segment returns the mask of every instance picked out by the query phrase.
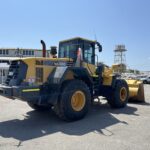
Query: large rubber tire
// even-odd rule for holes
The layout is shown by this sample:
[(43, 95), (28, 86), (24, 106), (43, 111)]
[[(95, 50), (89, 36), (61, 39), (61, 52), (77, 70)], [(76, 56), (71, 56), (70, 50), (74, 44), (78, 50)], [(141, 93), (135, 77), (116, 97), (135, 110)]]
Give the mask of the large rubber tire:
[(43, 106), (39, 105), (29, 102), (26, 103), (33, 109), (39, 111), (43, 111), (50, 110), (51, 106)]
[(125, 107), (128, 102), (129, 96), (129, 89), (127, 84), (125, 80), (117, 79), (116, 82), (114, 90), (113, 88), (111, 94), (109, 95), (107, 99), (108, 99), (108, 102), (112, 108), (120, 108)]
[[(91, 96), (90, 91), (88, 87), (83, 81), (77, 80), (71, 80), (69, 81), (68, 81), (63, 85), (62, 92), (60, 96), (58, 104), (55, 107), (54, 105), (54, 110), (57, 115), (62, 119), (66, 121), (75, 121), (80, 119), (84, 117), (87, 113), (89, 109), (91, 101)], [(82, 95), (84, 98), (84, 104), (79, 110), (75, 110), (73, 107), (72, 102), (73, 94), (74, 96), (77, 92), (82, 94)], [(80, 98), (78, 97), (77, 102)], [(82, 102), (81, 104), (83, 104)], [(81, 99), (82, 101), (82, 98)]]

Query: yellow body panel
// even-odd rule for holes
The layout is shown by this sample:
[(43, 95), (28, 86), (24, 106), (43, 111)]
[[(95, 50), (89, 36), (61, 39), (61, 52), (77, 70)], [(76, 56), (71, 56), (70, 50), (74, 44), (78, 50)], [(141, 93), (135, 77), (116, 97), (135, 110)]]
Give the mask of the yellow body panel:
[(34, 60), (50, 60), (55, 61), (53, 60), (58, 61), (70, 61), (68, 60), (72, 61), (72, 59), (66, 58), (56, 58), (42, 57), (26, 57), (22, 58), (17, 58), (14, 60), (21, 60), (25, 62), (25, 61)]
[(43, 67), (44, 69), (43, 82), (46, 82), (48, 77), (51, 73), (55, 67), (56, 66), (45, 66)]
[[(22, 60), (28, 67), (26, 77), (27, 78), (23, 81), (28, 82), (29, 82), (30, 79), (36, 80), (37, 76), (36, 78), (36, 68), (42, 68), (43, 70), (43, 77), (42, 82), (35, 82), (34, 84), (38, 85), (42, 85), (45, 81), (46, 82), (48, 77), (53, 70), (56, 66), (44, 65), (42, 65), (42, 62), (43, 60), (47, 60), (52, 61), (58, 63), (56, 62), (61, 62), (72, 61), (71, 59), (67, 58), (45, 58), (39, 57), (36, 57), (32, 58), (20, 58), (17, 60)], [(66, 78), (69, 79), (73, 79), (73, 77), (72, 73), (68, 73)], [(36, 61), (40, 61), (38, 62), (41, 63), (41, 64), (36, 64)]]
[(83, 61), (82, 65), (85, 69), (86, 68), (91, 76), (94, 76), (96, 71), (96, 66), (95, 65), (84, 62)]
[[(104, 70), (103, 74), (102, 72), (103, 81), (103, 85), (110, 86), (112, 83), (113, 72), (111, 68), (109, 68), (105, 67)], [(83, 66), (84, 67), (88, 70), (89, 74), (93, 77), (98, 77), (98, 75), (96, 75), (96, 66), (95, 65), (83, 62), (82, 64)]]
[(35, 59), (22, 59), (25, 64), (27, 64), (28, 68), (27, 70), (26, 77), (25, 81), (28, 82), (31, 78), (35, 79), (36, 78), (35, 75)]
[(113, 72), (111, 68), (106, 68), (105, 66), (104, 71), (102, 75), (103, 77), (103, 85), (110, 86), (112, 84), (113, 76)]
[(145, 101), (144, 90), (143, 83), (141, 81), (135, 80), (126, 80), (127, 83), (129, 88), (129, 100), (130, 98), (133, 102), (133, 100), (137, 101), (141, 101), (144, 102)]

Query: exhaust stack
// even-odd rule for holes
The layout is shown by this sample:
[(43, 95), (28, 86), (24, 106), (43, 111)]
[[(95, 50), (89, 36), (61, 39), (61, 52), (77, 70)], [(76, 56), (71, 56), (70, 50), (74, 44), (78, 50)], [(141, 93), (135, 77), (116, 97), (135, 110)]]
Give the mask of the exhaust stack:
[(42, 40), (41, 39), (42, 49), (42, 57), (46, 57), (46, 45), (44, 41)]

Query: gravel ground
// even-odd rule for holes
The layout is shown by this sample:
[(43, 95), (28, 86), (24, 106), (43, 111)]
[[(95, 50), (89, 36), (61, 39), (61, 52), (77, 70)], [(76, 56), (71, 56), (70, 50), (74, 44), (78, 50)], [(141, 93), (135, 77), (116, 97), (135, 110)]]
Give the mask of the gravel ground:
[(22, 150), (62, 150), (118, 150), (150, 150), (150, 89), (150, 85), (145, 85), (145, 92), (146, 102), (145, 104), (139, 103), (129, 103), (127, 107), (122, 109), (111, 109), (106, 103), (94, 105), (91, 110), (89, 114), (83, 119), (79, 121), (70, 123), (65, 122), (56, 117), (52, 111), (39, 113), (39, 112), (34, 111), (23, 102), (18, 100), (14, 101), (0, 96), (0, 113), (1, 111), (0, 120), (0, 150), (13, 150), (17, 149)]

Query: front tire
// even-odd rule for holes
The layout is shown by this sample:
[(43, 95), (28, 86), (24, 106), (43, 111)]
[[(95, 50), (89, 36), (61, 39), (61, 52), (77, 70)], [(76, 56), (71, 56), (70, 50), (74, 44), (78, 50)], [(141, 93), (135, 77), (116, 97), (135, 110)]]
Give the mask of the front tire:
[(120, 108), (125, 107), (128, 102), (129, 94), (129, 89), (127, 84), (125, 80), (123, 80), (119, 79), (121, 80), (116, 80), (116, 84), (114, 89), (112, 89), (112, 91), (109, 97), (108, 98), (108, 103), (109, 103), (111, 107), (116, 108)]
[(66, 82), (63, 87), (58, 104), (54, 107), (54, 109), (57, 115), (62, 119), (68, 121), (73, 121), (78, 120), (84, 117), (87, 113), (88, 112), (91, 100), (91, 96), (90, 91), (87, 85), (83, 82), (79, 80), (71, 80), (67, 82)]

